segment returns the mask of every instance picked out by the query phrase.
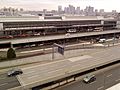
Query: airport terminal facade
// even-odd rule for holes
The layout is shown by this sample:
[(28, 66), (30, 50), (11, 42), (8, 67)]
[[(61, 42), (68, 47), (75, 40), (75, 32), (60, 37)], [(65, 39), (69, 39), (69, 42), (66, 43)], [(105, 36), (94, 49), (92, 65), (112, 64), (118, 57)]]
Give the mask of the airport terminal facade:
[[(75, 17), (71, 16), (62, 17), (58, 16), (48, 16), (44, 17), (41, 17), (43, 18), (37, 17), (24, 17), (22, 18), (18, 17), (14, 19), (9, 17), (8, 20), (3, 20), (0, 21), (1, 27), (1, 28), (0, 32), (2, 37), (0, 38), (9, 38), (29, 36), (41, 35), (45, 35), (60, 34), (64, 34), (70, 29), (76, 29), (76, 32), (81, 32), (94, 31), (98, 29), (108, 30), (109, 29), (115, 29), (116, 25), (116, 21), (114, 20), (108, 20), (100, 19), (97, 17), (90, 17), (74, 16)], [(27, 18), (27, 20), (24, 20), (24, 18)], [(2, 17), (2, 19), (6, 18), (4, 17)], [(7, 35), (11, 35), (11, 37), (10, 37)]]
[[(94, 32), (100, 32), (105, 31), (112, 30), (116, 29), (117, 21), (113, 19), (106, 19), (102, 17), (92, 16), (38, 16), (31, 16), (27, 17), (26, 16), (22, 17), (0, 17), (0, 38), (1, 40), (8, 39), (22, 39), (26, 38), (39, 37), (61, 35), (70, 35), (67, 33), (73, 34), (77, 33)], [(63, 40), (63, 38), (61, 42), (65, 42)], [(48, 43), (46, 42), (41, 42), (44, 43)], [(32, 41), (35, 43), (37, 42)], [(78, 36), (77, 39), (79, 38)], [(61, 40), (60, 38), (59, 41)], [(47, 39), (46, 41), (48, 41)], [(73, 40), (74, 42), (74, 39)]]

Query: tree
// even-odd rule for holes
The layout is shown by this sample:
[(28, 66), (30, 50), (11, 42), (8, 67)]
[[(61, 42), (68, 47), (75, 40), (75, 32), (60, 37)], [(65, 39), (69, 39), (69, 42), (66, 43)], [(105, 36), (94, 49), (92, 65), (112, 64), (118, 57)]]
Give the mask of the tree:
[(16, 54), (14, 49), (13, 48), (9, 48), (7, 52), (7, 58), (10, 59), (16, 58)]

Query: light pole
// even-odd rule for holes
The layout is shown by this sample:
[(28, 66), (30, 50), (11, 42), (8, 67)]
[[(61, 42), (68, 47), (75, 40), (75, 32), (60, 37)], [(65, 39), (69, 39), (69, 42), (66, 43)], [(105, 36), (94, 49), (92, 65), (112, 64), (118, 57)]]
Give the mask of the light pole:
[(114, 34), (113, 42), (113, 46), (114, 46), (115, 40), (115, 32)]
[(52, 46), (52, 60), (54, 60), (54, 43)]

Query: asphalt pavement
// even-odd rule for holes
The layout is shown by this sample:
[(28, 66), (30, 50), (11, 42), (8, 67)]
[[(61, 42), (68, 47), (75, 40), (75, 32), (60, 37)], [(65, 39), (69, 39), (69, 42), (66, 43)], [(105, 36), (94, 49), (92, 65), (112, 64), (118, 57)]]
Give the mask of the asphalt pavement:
[(53, 90), (104, 90), (118, 83), (120, 83), (120, 67), (118, 67), (113, 69), (112, 69), (105, 72), (100, 73), (95, 75), (96, 79), (97, 80), (89, 84), (87, 84), (82, 81), (84, 79), (74, 82), (76, 83), (73, 83), (60, 87), (56, 89)]
[(9, 77), (8, 78), (7, 73), (3, 73), (5, 74), (0, 74), (0, 90), (5, 90), (15, 87), (20, 86), (20, 84), (17, 79), (16, 77)]

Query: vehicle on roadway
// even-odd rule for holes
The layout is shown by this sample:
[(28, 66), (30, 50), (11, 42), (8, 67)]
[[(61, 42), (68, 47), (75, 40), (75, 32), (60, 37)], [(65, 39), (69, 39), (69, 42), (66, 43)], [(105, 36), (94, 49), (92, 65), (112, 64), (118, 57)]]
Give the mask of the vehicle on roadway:
[(83, 80), (83, 82), (87, 84), (95, 81), (96, 80), (95, 75), (90, 75), (86, 76)]
[(8, 71), (7, 75), (9, 76), (9, 77), (18, 75), (23, 73), (21, 69), (15, 69)]
[(76, 29), (70, 29), (66, 32), (71, 33), (75, 33), (76, 31)]
[(98, 42), (101, 43), (105, 43), (106, 41), (106, 39), (104, 38), (101, 39), (100, 38)]

